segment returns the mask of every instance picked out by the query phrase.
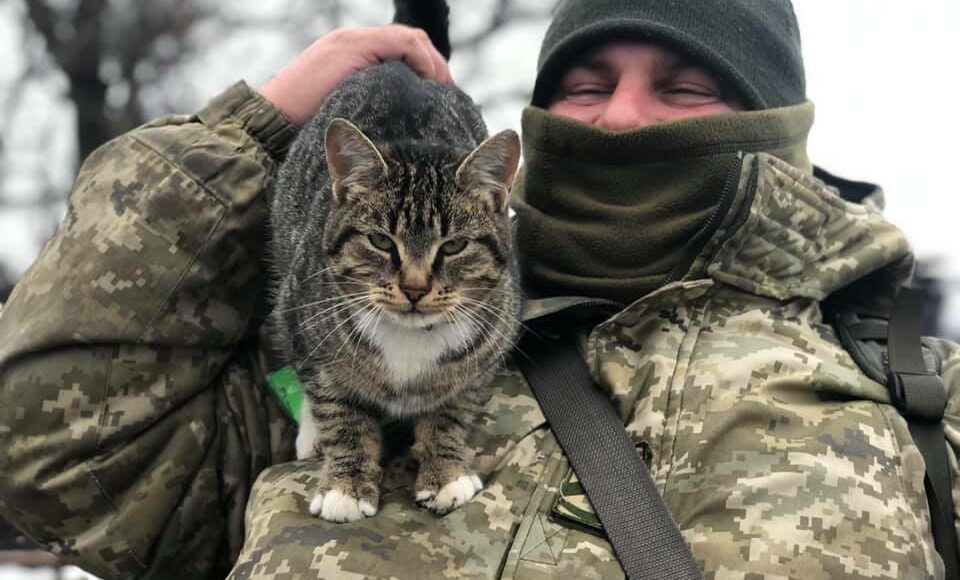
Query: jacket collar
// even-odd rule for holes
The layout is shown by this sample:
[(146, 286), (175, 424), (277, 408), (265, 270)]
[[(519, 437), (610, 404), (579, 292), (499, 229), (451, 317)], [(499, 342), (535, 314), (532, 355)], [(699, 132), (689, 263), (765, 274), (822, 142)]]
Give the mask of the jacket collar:
[(823, 171), (810, 175), (769, 154), (745, 155), (737, 194), (723, 220), (683, 278), (694, 279), (704, 276), (755, 294), (783, 300), (798, 298), (821, 300), (839, 290), (882, 270), (888, 270), (888, 278), (898, 284), (906, 281), (912, 273), (913, 257), (904, 233), (882, 216), (883, 192), (875, 187), (861, 198), (862, 203), (845, 200), (838, 186), (856, 184), (834, 179), (833, 186), (822, 178), (832, 178)]
[[(782, 300), (806, 298), (820, 301), (844, 288), (860, 295), (880, 294), (909, 280), (915, 259), (903, 232), (883, 217), (883, 191), (872, 185), (844, 180), (818, 169), (812, 175), (768, 153), (743, 154), (739, 183), (734, 197), (718, 220), (719, 225), (700, 246), (689, 267), (669, 285), (637, 301), (644, 302), (654, 294), (661, 295), (675, 285), (720, 283), (757, 295)], [(590, 297), (561, 296), (528, 301), (522, 318), (529, 320), (579, 306), (605, 303)], [(878, 282), (889, 288), (877, 288)]]

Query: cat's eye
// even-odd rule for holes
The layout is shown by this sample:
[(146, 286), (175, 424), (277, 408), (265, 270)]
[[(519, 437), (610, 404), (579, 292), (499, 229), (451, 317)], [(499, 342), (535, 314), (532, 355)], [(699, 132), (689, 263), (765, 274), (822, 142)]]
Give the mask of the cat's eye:
[(386, 235), (377, 233), (373, 233), (368, 236), (370, 243), (376, 248), (385, 252), (390, 252), (396, 247), (390, 237)]
[(464, 239), (459, 239), (455, 240), (451, 240), (446, 242), (440, 246), (440, 250), (443, 254), (448, 256), (457, 254), (463, 251), (466, 247), (468, 242)]

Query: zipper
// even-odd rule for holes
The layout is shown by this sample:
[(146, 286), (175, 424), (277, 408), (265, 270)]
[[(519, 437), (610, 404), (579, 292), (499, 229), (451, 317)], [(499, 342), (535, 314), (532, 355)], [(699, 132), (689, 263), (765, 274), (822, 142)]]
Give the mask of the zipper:
[(686, 252), (686, 258), (672, 270), (667, 275), (661, 283), (660, 288), (680, 279), (686, 274), (710, 239), (729, 210), (740, 182), (739, 176), (742, 171), (745, 152), (739, 151), (735, 160), (728, 171), (727, 177), (716, 206), (701, 229), (691, 240)]

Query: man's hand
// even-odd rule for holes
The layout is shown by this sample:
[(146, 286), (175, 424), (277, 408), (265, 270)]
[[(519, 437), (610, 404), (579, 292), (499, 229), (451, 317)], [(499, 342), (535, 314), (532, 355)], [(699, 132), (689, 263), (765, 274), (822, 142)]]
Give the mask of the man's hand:
[(260, 88), (260, 93), (298, 126), (304, 125), (318, 109), (327, 95), (343, 80), (352, 74), (373, 65), (390, 60), (402, 60), (422, 77), (441, 83), (453, 83), (446, 61), (431, 43), (426, 33), (419, 29), (392, 24), (378, 27), (334, 30), (315, 41), (295, 59)]

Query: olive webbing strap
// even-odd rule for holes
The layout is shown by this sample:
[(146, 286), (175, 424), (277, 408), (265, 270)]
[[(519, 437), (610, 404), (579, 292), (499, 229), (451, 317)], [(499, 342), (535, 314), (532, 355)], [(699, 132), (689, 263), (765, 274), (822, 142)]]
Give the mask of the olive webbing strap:
[(924, 482), (930, 508), (931, 526), (935, 546), (944, 562), (946, 580), (960, 580), (960, 566), (954, 517), (951, 471), (948, 454), (950, 450), (947, 444), (942, 422), (946, 405), (946, 388), (940, 376), (928, 369), (923, 357), (921, 337), (921, 325), (925, 294), (922, 290), (903, 288), (897, 296), (888, 327), (887, 345), (890, 369), (888, 386), (892, 402), (907, 421), (910, 432), (924, 459), (926, 467)]
[(571, 337), (553, 339), (528, 331), (520, 343), (517, 360), (549, 424), (578, 477), (628, 578), (632, 580), (703, 580), (702, 573), (658, 492), (653, 481), (608, 397), (595, 387), (588, 369)]

